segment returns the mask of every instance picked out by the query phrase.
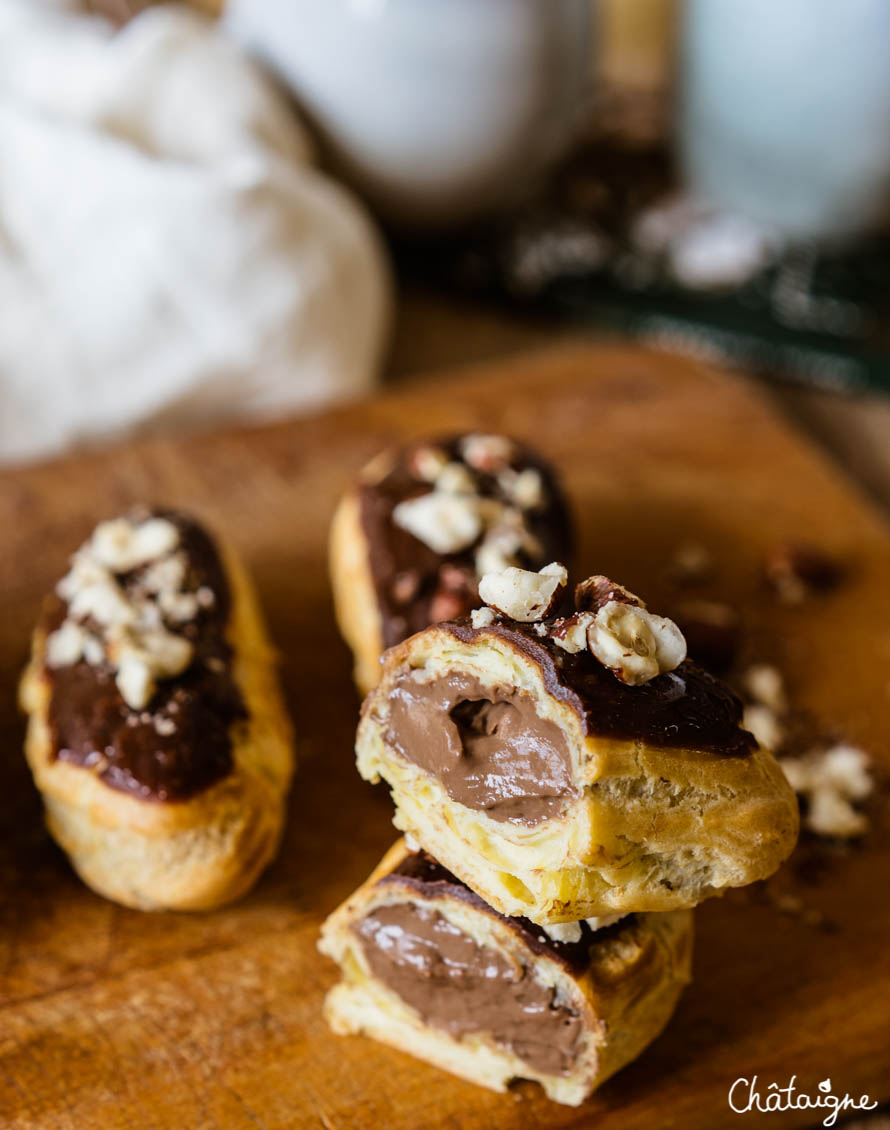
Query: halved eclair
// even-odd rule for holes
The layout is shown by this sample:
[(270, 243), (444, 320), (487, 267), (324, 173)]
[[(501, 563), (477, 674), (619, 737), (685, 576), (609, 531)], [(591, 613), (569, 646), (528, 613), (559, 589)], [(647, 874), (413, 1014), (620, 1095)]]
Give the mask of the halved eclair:
[(741, 727), (741, 704), (725, 686), (685, 657), (685, 641), (674, 624), (650, 613), (639, 599), (601, 576), (578, 585), (574, 606), (567, 600), (566, 571), (556, 563), (536, 573), (514, 569), (484, 577), (479, 590), (489, 605), (468, 618), (429, 627), (385, 653), (381, 683), (365, 702), (357, 735), (357, 766), (364, 779), (388, 781), (397, 808), (395, 823), (499, 912), (549, 924), (614, 914), (693, 907), (707, 897), (770, 875), (791, 852), (798, 830), (798, 803), (776, 760)]
[(578, 923), (549, 934), (525, 919), (501, 916), (425, 852), (410, 852), (401, 840), (391, 848), (367, 881), (327, 919), (318, 948), (340, 965), (344, 979), (326, 996), (325, 1015), (337, 1034), (363, 1033), (480, 1085), (502, 1092), (514, 1078), (538, 1081), (552, 1100), (579, 1105), (600, 1083), (638, 1055), (664, 1028), (691, 973), (692, 912), (633, 915), (599, 929), (597, 923)]
[(238, 897), (250, 887), (277, 851), (293, 764), (291, 731), (277, 685), (276, 662), (249, 578), (234, 552), (222, 548), (197, 521), (180, 512), (139, 510), (99, 524), (71, 559), (70, 568), (46, 602), (33, 638), (32, 657), (21, 682), (20, 701), (29, 718), (25, 753), (44, 802), (48, 828), (87, 885), (110, 899), (135, 908), (206, 909)]
[(354, 653), (356, 682), (363, 695), (379, 681), (381, 652), (431, 623), (465, 615), (478, 604), (478, 580), (484, 573), (512, 565), (535, 569), (556, 558), (566, 561), (571, 549), (570, 516), (556, 476), (547, 464), (528, 448), (502, 435), (469, 434), (417, 443), (382, 453), (364, 468), (355, 487), (342, 498), (332, 520), (329, 555), (336, 614), (342, 635)]

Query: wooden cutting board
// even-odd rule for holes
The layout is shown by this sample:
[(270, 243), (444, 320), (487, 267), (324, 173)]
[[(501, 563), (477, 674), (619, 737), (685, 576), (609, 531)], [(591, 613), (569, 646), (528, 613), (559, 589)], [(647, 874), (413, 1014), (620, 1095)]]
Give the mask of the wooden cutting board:
[[(320, 1019), (321, 1001), (336, 972), (314, 949), (320, 921), (363, 879), (393, 838), (389, 796), (359, 781), (351, 757), (358, 702), (349, 681), (350, 660), (334, 629), (325, 566), (325, 531), (334, 502), (360, 465), (383, 445), (401, 437), (464, 428), (504, 429), (540, 447), (563, 471), (581, 528), (580, 562), (645, 594), (657, 610), (669, 603), (663, 563), (680, 541), (699, 540), (713, 551), (718, 572), (707, 592), (739, 605), (752, 652), (785, 670), (793, 703), (887, 763), (890, 756), (890, 539), (883, 524), (845, 479), (782, 422), (751, 387), (703, 365), (630, 348), (583, 346), (465, 371), (456, 378), (295, 423), (174, 441), (152, 442), (0, 476), (0, 724), (4, 741), (0, 798), (0, 1124), (25, 1128), (363, 1128), (676, 1127), (711, 1130), (746, 1122), (727, 1108), (727, 1091), (739, 1076), (785, 1085), (793, 1073), (809, 1094), (828, 1076), (834, 1092), (890, 1098), (890, 914), (886, 790), (871, 804), (872, 833), (846, 853), (804, 851), (768, 889), (733, 893), (698, 910), (695, 976), (667, 1032), (579, 1110), (551, 1105), (529, 1084), (506, 1096), (490, 1094), (362, 1038), (334, 1038)], [(39, 801), (23, 763), (14, 688), (39, 602), (93, 522), (138, 499), (190, 508), (232, 536), (255, 573), (282, 660), (282, 677), (299, 737), (299, 766), (282, 854), (252, 894), (231, 908), (209, 914), (144, 914), (119, 908), (87, 891), (42, 829)], [(773, 545), (796, 538), (816, 542), (848, 564), (848, 580), (834, 593), (797, 609), (778, 606), (761, 584), (761, 560)], [(769, 1126), (813, 1125), (818, 1120), (806, 1111), (759, 1118)], [(775, 892), (797, 895), (808, 914), (780, 912)]]

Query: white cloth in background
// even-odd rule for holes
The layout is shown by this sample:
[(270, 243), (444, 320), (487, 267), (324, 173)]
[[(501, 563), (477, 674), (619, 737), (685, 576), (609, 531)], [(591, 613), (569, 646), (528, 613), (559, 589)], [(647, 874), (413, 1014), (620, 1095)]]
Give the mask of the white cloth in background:
[(184, 10), (166, 7), (146, 11), (117, 34), (101, 19), (68, 12), (59, 0), (0, 0), (0, 461), (58, 452), (72, 444), (173, 425), (272, 415), (356, 393), (373, 382), (385, 335), (390, 302), (386, 263), (371, 222), (350, 195), (311, 165), (311, 145), (281, 94), (211, 24)]

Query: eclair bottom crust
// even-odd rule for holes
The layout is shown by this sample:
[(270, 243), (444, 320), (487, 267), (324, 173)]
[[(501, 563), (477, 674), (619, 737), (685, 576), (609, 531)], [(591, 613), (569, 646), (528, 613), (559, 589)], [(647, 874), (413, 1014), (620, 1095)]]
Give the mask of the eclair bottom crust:
[[(556, 945), (525, 921), (521, 926), (497, 914), (455, 880), (422, 883), (398, 870), (412, 856), (399, 840), (371, 876), (324, 924), (319, 949), (339, 963), (344, 977), (327, 996), (324, 1015), (337, 1034), (365, 1034), (474, 1083), (502, 1093), (516, 1078), (537, 1081), (551, 1100), (570, 1105), (579, 1105), (600, 1083), (640, 1053), (666, 1026), (689, 974), (692, 936), (691, 911), (636, 915), (571, 947)], [(509, 1045), (495, 1041), (489, 1031), (472, 1029), (475, 1003), (482, 1018), (492, 998), (488, 989), (478, 1001), (467, 993), (467, 983), (423, 941), (408, 940), (408, 966), (428, 961), (433, 979), (428, 999), (447, 1004), (441, 1016), (424, 1016), (374, 973), (364, 924), (406, 905), (428, 920), (444, 921), (450, 933), (468, 937), (490, 962), (515, 971), (504, 985), (504, 998), (514, 994), (537, 1003), (523, 1015), (514, 1010)], [(540, 1070), (531, 1064), (547, 1041), (558, 1042), (561, 1024), (573, 1028), (571, 1051), (553, 1060), (555, 1070)], [(383, 946), (406, 945), (402, 932), (390, 926)], [(419, 988), (411, 994), (417, 1005), (424, 997)], [(448, 993), (457, 994), (453, 1008), (447, 1007)], [(523, 1044), (530, 1049), (527, 1060), (520, 1054)], [(460, 1017), (457, 1036), (451, 1020)]]

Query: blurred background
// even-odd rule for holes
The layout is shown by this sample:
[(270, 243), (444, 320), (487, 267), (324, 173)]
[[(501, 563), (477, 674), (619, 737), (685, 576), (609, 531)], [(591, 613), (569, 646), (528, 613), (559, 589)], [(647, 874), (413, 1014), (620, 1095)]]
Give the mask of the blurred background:
[(890, 5), (884, 0), (329, 0), (254, 0), (148, 5), (132, 0), (0, 0), (0, 461), (16, 463), (135, 435), (291, 414), (448, 367), (582, 334), (617, 334), (743, 368), (886, 502), (890, 502), (890, 72)]

